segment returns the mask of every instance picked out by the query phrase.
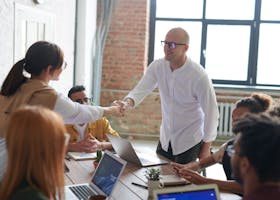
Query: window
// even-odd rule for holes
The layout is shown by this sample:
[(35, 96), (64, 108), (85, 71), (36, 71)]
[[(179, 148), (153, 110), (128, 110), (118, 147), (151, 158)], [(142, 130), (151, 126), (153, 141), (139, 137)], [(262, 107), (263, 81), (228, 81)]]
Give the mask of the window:
[(153, 60), (165, 56), (160, 41), (165, 39), (165, 35), (170, 28), (181, 27), (187, 30), (190, 36), (190, 46), (187, 54), (195, 60), (204, 66), (207, 72), (212, 79), (214, 83), (243, 85), (256, 86), (280, 86), (280, 82), (278, 76), (280, 73), (280, 50), (278, 50), (280, 46), (280, 12), (279, 14), (280, 1), (274, 0), (174, 0), (151, 0), (150, 42), (149, 63)]

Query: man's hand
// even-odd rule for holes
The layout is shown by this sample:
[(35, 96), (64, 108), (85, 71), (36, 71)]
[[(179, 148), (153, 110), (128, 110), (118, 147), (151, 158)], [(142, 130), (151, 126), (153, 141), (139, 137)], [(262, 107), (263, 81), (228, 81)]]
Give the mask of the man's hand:
[(82, 152), (91, 153), (96, 151), (100, 149), (102, 149), (102, 142), (99, 141), (95, 138), (89, 135), (89, 136), (85, 138), (85, 139), (78, 142), (74, 143), (68, 145), (68, 149), (69, 151)]

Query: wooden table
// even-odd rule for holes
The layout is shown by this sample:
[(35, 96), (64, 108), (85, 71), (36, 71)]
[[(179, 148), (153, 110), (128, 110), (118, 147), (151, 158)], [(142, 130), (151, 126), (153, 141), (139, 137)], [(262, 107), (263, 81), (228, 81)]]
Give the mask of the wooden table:
[[(147, 168), (142, 168), (130, 163), (127, 163), (126, 167), (120, 179), (115, 188), (111, 199), (120, 200), (148, 200), (148, 190), (138, 186), (132, 185), (132, 182), (140, 183), (141, 184), (146, 185), (146, 179), (144, 173)], [(84, 161), (64, 160), (70, 171), (65, 174), (65, 183), (66, 185), (82, 183), (89, 183), (94, 171), (93, 162), (92, 160)], [(232, 194), (221, 193), (221, 200), (236, 200), (241, 199), (239, 196)], [(173, 169), (168, 165), (161, 165), (156, 167), (161, 169), (164, 175), (170, 174), (174, 174)]]

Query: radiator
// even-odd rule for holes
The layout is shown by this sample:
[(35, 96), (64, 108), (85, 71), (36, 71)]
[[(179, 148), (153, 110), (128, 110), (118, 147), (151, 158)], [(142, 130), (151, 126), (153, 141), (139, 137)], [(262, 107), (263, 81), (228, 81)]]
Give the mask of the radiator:
[(231, 116), (233, 108), (234, 110), (235, 104), (233, 103), (224, 103), (220, 102), (219, 104), (218, 102), (218, 107), (220, 116), (219, 119), (218, 128), (217, 130), (218, 136), (233, 136), (232, 131), (232, 118)]

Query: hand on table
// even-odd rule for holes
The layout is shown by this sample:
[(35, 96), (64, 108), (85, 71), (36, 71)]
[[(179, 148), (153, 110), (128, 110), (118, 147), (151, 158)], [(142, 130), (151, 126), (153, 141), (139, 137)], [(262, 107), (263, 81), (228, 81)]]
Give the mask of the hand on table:
[(68, 149), (69, 151), (82, 152), (91, 153), (96, 151), (100, 149), (102, 149), (102, 142), (99, 141), (95, 138), (90, 135), (89, 134), (86, 138), (80, 141), (75, 143), (69, 144)]
[(188, 169), (196, 171), (199, 171), (200, 169), (199, 163), (200, 162), (194, 161), (186, 164), (182, 164), (171, 162), (170, 164), (176, 172), (182, 169)]
[(183, 168), (179, 170), (178, 173), (180, 176), (186, 179), (192, 183), (197, 184), (205, 184), (207, 183), (207, 179), (203, 176), (201, 176), (198, 172), (188, 169)]

